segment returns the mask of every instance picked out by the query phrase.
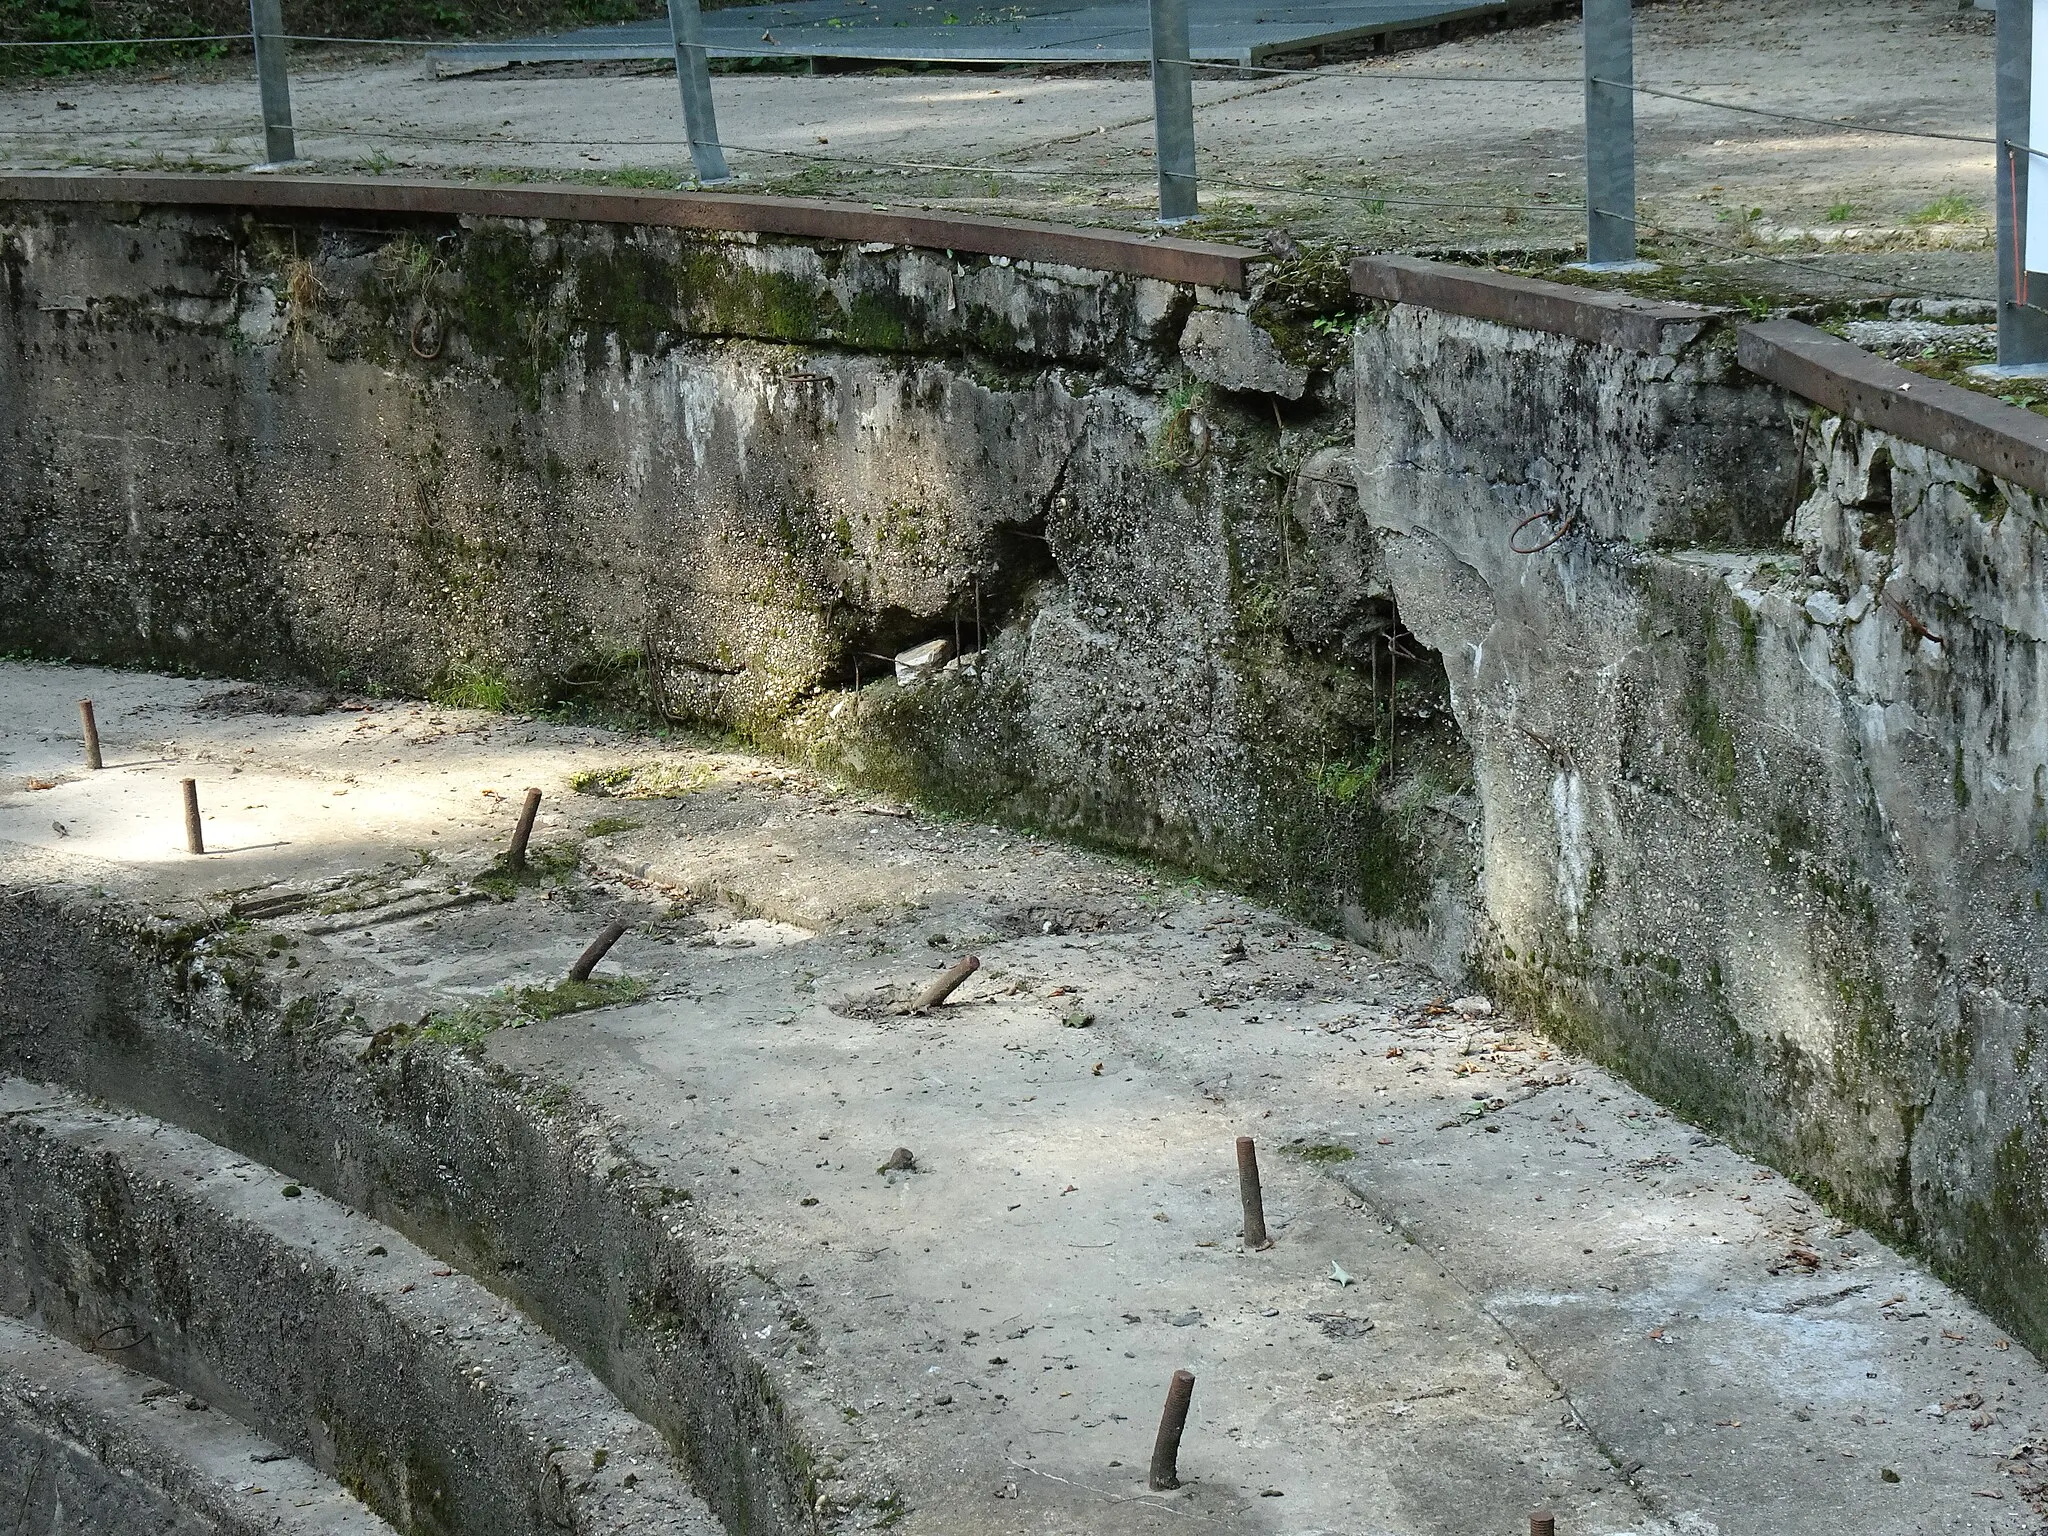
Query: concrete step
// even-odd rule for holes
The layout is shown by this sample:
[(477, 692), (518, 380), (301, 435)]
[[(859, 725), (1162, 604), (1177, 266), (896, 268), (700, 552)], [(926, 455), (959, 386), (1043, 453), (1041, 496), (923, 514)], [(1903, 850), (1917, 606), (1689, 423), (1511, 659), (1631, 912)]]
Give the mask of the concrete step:
[[(675, 1466), (665, 1445), (572, 1357), (500, 1299), (387, 1228), (280, 1174), (161, 1121), (96, 1106), (53, 1084), (0, 1079), (0, 1200), (7, 1226), (0, 1261), (0, 1303), (74, 1343), (104, 1351), (192, 1397), (213, 1420), (238, 1422), (335, 1478), (401, 1530), (527, 1536), (569, 1529), (713, 1536), (721, 1530)], [(360, 1512), (352, 1529), (383, 1528)]]
[(390, 1536), (391, 1528), (334, 1481), (195, 1396), (114, 1362), (132, 1350), (132, 1334), (123, 1331), (94, 1349), (81, 1349), (21, 1320), (0, 1318), (0, 1483), (19, 1530), (42, 1536)]

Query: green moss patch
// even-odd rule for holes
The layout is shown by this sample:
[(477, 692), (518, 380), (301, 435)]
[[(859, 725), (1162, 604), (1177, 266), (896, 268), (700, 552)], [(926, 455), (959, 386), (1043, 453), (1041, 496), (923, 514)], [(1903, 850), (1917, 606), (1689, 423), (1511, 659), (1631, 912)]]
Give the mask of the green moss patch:
[(478, 1002), (457, 1009), (433, 1011), (405, 1036), (408, 1043), (431, 1041), (459, 1047), (473, 1047), (498, 1028), (519, 1027), (576, 1012), (640, 1001), (648, 995), (652, 985), (643, 978), (628, 976), (602, 976), (583, 981), (567, 980), (544, 986), (507, 987)]
[[(570, 779), (570, 787), (579, 794), (624, 799), (679, 799), (709, 786), (717, 776), (708, 765), (669, 763), (651, 760), (583, 771)], [(611, 830), (621, 830), (638, 823), (623, 823)], [(601, 835), (593, 824), (592, 835)]]
[(512, 869), (504, 857), (470, 882), (473, 888), (502, 900), (510, 900), (522, 885), (558, 885), (567, 880), (580, 866), (580, 846), (573, 845), (529, 847), (524, 867)]

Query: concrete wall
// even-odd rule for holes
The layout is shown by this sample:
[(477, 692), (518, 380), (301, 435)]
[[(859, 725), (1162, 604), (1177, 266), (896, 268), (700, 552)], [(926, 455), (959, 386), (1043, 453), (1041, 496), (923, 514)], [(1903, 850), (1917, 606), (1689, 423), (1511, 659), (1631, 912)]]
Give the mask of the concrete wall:
[[(1403, 616), (1446, 660), (1456, 716), (1472, 745), (1483, 821), (1481, 971), (1559, 1034), (1921, 1249), (2037, 1344), (2048, 1337), (2048, 1077), (2034, 1051), (2048, 1016), (2048, 513), (2039, 497), (1966, 464), (1810, 407), (1740, 371), (1725, 333), (1654, 356), (1403, 305), (1358, 334), (1360, 478)], [(1552, 507), (1577, 519), (1560, 543), (1528, 557), (1509, 548), (1516, 524)], [(1525, 548), (1557, 529), (1547, 517), (1523, 530)]]
[[(890, 246), (489, 219), (171, 212), (11, 204), (0, 237), (9, 284), (0, 390), (0, 647), (152, 666), (295, 676), (516, 708), (587, 706), (728, 729), (877, 783), (1173, 861), (1279, 895), (1322, 919), (1456, 961), (1471, 870), (1461, 753), (1433, 657), (1409, 656), (1397, 722), (1387, 707), (1395, 622), (1350, 483), (1341, 345), (1311, 330), (1285, 283), (1242, 297), (1146, 277)], [(981, 665), (908, 692), (889, 681), (894, 651), (933, 638), (978, 648)], [(1178, 340), (1198, 301), (1214, 315), (1197, 362), (1211, 378), (1244, 369), (1305, 399), (1228, 392), (1188, 371)], [(1237, 313), (1251, 303), (1297, 320), (1290, 358)]]
[[(1356, 305), (1313, 261), (1274, 265), (1242, 296), (1157, 278), (865, 243), (477, 217), (12, 205), (0, 213), (8, 366), (0, 379), (0, 647), (156, 666), (288, 675), (514, 707), (595, 707), (729, 729), (873, 783), (1177, 862), (1278, 896), (1318, 920), (1482, 976), (1565, 1036), (1924, 1250), (2037, 1345), (2048, 1341), (2048, 1116), (2033, 1047), (2047, 993), (2041, 502), (1980, 470), (1817, 410), (1740, 368), (1725, 325), (1640, 323), (1641, 349), (1396, 304), (1337, 342)], [(881, 674), (901, 646), (980, 634), (977, 663), (907, 690)]]

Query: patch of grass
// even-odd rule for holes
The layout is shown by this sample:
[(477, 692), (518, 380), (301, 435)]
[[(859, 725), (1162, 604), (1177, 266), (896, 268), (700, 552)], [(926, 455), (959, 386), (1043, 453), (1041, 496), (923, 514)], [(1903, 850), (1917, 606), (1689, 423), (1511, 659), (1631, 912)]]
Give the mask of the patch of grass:
[(623, 799), (680, 799), (714, 782), (716, 775), (708, 765), (642, 761), (583, 771), (570, 779), (570, 786), (576, 793)]
[(600, 837), (637, 829), (643, 824), (638, 818), (622, 816), (603, 816), (592, 822), (587, 829), (587, 836)]
[(1154, 463), (1163, 468), (1187, 468), (1200, 460), (1204, 448), (1195, 438), (1194, 421), (1198, 411), (1208, 398), (1206, 386), (1191, 382), (1183, 382), (1169, 391), (1164, 402), (1164, 410), (1153, 446), (1152, 457)]
[(570, 1013), (639, 1001), (648, 995), (652, 985), (643, 978), (628, 976), (602, 976), (583, 981), (565, 980), (546, 986), (507, 987), (478, 1002), (457, 1009), (431, 1012), (407, 1037), (408, 1043), (433, 1041), (459, 1048), (474, 1047), (495, 1030), (541, 1022)]
[(1824, 216), (1826, 221), (1832, 223), (1844, 223), (1853, 218), (1857, 210), (1852, 203), (1844, 201), (1829, 205)]
[(1363, 764), (1340, 759), (1322, 764), (1311, 779), (1312, 790), (1322, 799), (1348, 804), (1371, 797), (1384, 766), (1384, 755), (1376, 750)]
[(512, 706), (512, 688), (502, 675), (464, 664), (452, 665), (442, 680), (428, 690), (428, 696), (433, 703), (447, 707), (479, 709), (504, 712)]
[(1312, 1164), (1325, 1165), (1340, 1163), (1352, 1160), (1355, 1155), (1353, 1148), (1340, 1144), (1290, 1145), (1283, 1149), (1286, 1154)]
[(1960, 194), (1952, 193), (1939, 197), (1907, 216), (1907, 222), (1916, 225), (1974, 222), (1978, 216), (1976, 206), (1972, 200)]

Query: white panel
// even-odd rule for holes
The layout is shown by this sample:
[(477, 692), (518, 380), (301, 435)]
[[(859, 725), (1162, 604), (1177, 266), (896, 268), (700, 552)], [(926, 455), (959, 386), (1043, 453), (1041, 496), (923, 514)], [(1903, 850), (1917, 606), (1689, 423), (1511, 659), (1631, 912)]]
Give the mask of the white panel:
[(2041, 152), (2048, 149), (2048, 0), (2033, 0), (2031, 80), (2027, 168), (2027, 225), (2025, 233), (2025, 269), (2031, 273), (2048, 273), (2048, 155)]

